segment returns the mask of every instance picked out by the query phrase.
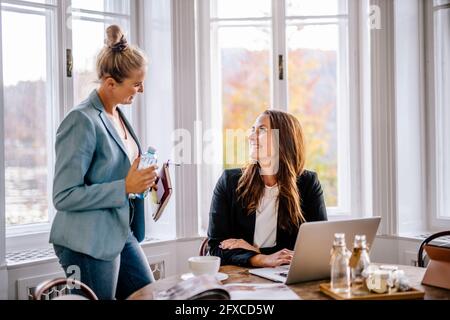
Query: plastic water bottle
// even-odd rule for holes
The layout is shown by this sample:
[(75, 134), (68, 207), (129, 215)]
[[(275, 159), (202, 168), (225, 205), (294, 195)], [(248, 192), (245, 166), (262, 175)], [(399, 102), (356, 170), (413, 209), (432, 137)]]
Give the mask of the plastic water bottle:
[[(138, 171), (149, 167), (152, 165), (157, 163), (157, 160), (156, 149), (150, 146), (149, 146), (147, 150), (148, 151), (141, 155), (140, 161), (138, 167)], [(128, 196), (133, 199), (135, 198), (144, 199), (147, 195), (149, 191), (150, 190), (146, 190), (144, 193), (136, 194), (132, 193)]]
[(331, 290), (337, 293), (341, 293), (346, 294), (350, 293), (350, 288), (351, 280), (350, 269), (349, 264), (350, 254), (346, 247), (345, 238), (345, 234), (341, 233), (336, 233), (335, 235), (332, 252), (331, 263)]

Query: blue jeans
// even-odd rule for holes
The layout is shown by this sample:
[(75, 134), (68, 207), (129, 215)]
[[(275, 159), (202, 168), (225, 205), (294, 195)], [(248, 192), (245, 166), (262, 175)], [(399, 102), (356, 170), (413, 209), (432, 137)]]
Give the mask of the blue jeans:
[(78, 266), (80, 273), (80, 281), (89, 286), (95, 293), (100, 300), (126, 299), (133, 292), (155, 281), (151, 270), (144, 253), (138, 242), (130, 230), (124, 247), (118, 257), (111, 261), (98, 260), (88, 255), (74, 251), (62, 246), (54, 245), (54, 249), (59, 261), (65, 272), (67, 277), (74, 277), (74, 266)]

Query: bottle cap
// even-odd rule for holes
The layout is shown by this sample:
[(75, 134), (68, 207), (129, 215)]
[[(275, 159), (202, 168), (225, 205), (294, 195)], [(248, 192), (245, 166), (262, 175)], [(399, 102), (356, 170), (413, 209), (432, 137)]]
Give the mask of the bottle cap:
[(149, 146), (147, 150), (148, 153), (152, 153), (152, 154), (156, 153), (156, 149), (154, 147), (150, 146)]

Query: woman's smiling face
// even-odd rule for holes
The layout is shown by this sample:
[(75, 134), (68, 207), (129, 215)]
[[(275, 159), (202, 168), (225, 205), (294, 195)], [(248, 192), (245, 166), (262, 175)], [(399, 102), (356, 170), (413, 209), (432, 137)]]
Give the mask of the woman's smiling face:
[(256, 120), (254, 124), (251, 129), (251, 132), (249, 136), (250, 154), (250, 159), (256, 161), (260, 161), (271, 157), (271, 132), (270, 119), (268, 115), (262, 114)]
[(120, 101), (119, 104), (126, 105), (132, 103), (137, 93), (144, 93), (144, 82), (146, 75), (146, 68), (142, 68), (134, 71), (131, 73), (130, 77), (125, 79), (122, 83), (118, 83), (114, 90), (114, 94), (117, 101)]

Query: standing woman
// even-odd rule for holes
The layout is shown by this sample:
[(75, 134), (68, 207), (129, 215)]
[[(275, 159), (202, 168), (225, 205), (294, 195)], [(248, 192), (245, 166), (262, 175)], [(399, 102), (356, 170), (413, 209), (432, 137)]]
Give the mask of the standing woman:
[(156, 165), (144, 170), (137, 171), (141, 152), (140, 144), (131, 126), (117, 105), (131, 105), (136, 95), (143, 92), (147, 66), (146, 56), (139, 48), (129, 45), (120, 27), (113, 24), (107, 28), (105, 46), (99, 54), (97, 60), (97, 70), (99, 87), (91, 93), (87, 99), (77, 106), (67, 115), (58, 128), (55, 147), (56, 153), (55, 173), (53, 187), (53, 201), (57, 212), (51, 229), (50, 240), (67, 276), (77, 276), (74, 272), (79, 271), (80, 280), (94, 290), (99, 299), (125, 299), (133, 292), (154, 281), (151, 269), (139, 244), (144, 238), (144, 200), (130, 198), (129, 193), (141, 193), (154, 186), (157, 176)]

